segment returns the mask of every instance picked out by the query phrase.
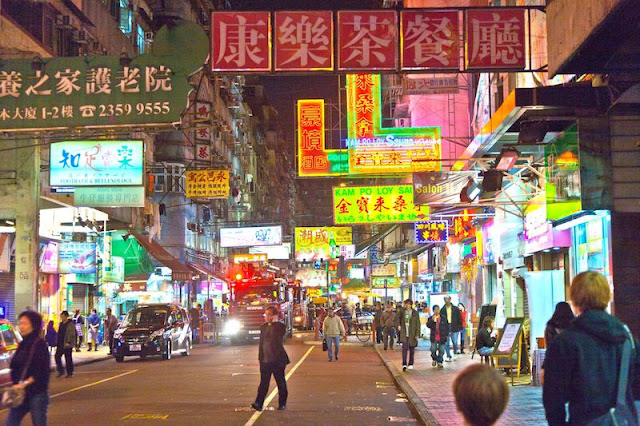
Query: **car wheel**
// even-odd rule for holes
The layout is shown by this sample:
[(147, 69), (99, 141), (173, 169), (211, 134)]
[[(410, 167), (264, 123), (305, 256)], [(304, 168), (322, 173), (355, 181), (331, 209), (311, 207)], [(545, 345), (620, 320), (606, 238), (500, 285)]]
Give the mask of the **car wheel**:
[(191, 343), (189, 339), (187, 339), (186, 342), (186, 346), (184, 350), (181, 354), (183, 356), (189, 356), (190, 354), (191, 347)]
[(168, 341), (166, 345), (166, 351), (163, 353), (162, 358), (165, 360), (170, 360), (172, 356), (172, 345), (170, 341)]
[(124, 362), (124, 356), (120, 355), (121, 356), (115, 356), (115, 359), (117, 363), (121, 363)]

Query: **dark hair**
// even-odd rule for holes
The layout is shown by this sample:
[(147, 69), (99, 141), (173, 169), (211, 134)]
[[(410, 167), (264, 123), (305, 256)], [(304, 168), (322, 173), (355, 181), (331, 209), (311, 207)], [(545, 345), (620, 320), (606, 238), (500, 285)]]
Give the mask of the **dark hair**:
[(452, 386), (457, 408), (463, 415), (468, 424), (475, 426), (489, 426), (495, 424), (507, 406), (509, 398), (509, 388), (503, 377), (494, 369), (484, 364), (472, 364), (457, 375)]
[(96, 313), (97, 315), (97, 311), (94, 307), (91, 311), (92, 313)]
[(270, 312), (272, 316), (273, 315), (278, 315), (279, 313), (279, 311), (277, 307), (273, 306), (270, 306), (265, 309), (265, 312)]
[(403, 303), (407, 304), (405, 303), (413, 304), (413, 301), (410, 299), (405, 299)]
[(463, 309), (467, 310), (466, 309), (466, 306), (461, 302), (459, 302), (458, 305), (461, 305)]
[(432, 307), (432, 311), (435, 311), (436, 308), (440, 308), (440, 306), (436, 304), (437, 305), (433, 305)]
[(570, 306), (567, 302), (560, 302), (556, 305), (555, 310), (553, 315), (549, 321), (555, 328), (562, 329), (566, 329), (569, 325), (574, 319), (574, 315), (572, 310)]
[(61, 316), (64, 315), (68, 317), (69, 316), (69, 312), (65, 310), (60, 313)]
[(42, 330), (42, 324), (43, 320), (41, 315), (34, 311), (26, 310), (19, 314), (19, 319), (25, 317), (29, 320), (31, 324), (33, 329), (33, 334), (34, 332), (36, 336), (40, 334)]
[(491, 322), (495, 321), (494, 320), (494, 318), (490, 316), (488, 316), (483, 319), (483, 324), (482, 324), (484, 328), (487, 328), (491, 326)]

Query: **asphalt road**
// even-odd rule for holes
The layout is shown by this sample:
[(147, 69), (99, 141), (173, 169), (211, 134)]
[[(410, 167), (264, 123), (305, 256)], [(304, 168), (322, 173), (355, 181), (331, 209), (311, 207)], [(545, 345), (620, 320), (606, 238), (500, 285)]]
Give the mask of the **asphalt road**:
[[(178, 355), (171, 360), (127, 358), (123, 365), (110, 360), (78, 367), (72, 379), (57, 378), (52, 374), (50, 393), (49, 424), (110, 425), (116, 423), (129, 423), (191, 425), (217, 425), (333, 424), (348, 425), (417, 424), (405, 399), (393, 382), (392, 377), (371, 347), (342, 346), (339, 362), (329, 363), (321, 347), (304, 344), (300, 336), (296, 336), (285, 346), (292, 362), (287, 369), (289, 373), (295, 369), (288, 379), (289, 399), (286, 411), (276, 411), (277, 395), (259, 416), (249, 406), (254, 400), (259, 379), (259, 367), (257, 359), (257, 344), (234, 346), (226, 344), (213, 347), (196, 347), (188, 358)], [(0, 423), (4, 424), (7, 413), (1, 412)], [(272, 389), (276, 386), (272, 379)]]

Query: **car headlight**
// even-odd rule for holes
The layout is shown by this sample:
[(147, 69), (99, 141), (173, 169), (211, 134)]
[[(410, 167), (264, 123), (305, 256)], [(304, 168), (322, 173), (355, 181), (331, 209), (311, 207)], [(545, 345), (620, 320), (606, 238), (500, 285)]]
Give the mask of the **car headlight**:
[(224, 334), (227, 335), (233, 335), (237, 334), (240, 330), (241, 328), (241, 324), (239, 321), (235, 320), (229, 320), (225, 323), (224, 330)]
[(162, 329), (161, 329), (154, 331), (150, 336), (150, 340), (154, 340), (163, 336), (164, 330)]

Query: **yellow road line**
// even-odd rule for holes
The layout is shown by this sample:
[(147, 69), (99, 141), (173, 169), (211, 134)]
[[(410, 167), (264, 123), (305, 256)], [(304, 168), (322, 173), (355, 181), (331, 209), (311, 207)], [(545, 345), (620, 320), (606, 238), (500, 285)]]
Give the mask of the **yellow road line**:
[[(288, 373), (285, 377), (286, 381), (290, 380), (289, 379), (308, 356), (315, 347), (316, 346), (312, 346)], [(275, 387), (266, 399), (263, 405), (263, 410), (268, 407), (268, 406), (275, 396), (277, 395), (278, 391), (277, 387)], [(255, 424), (255, 423), (263, 412), (264, 411), (256, 411), (252, 416), (245, 424), (245, 426), (251, 426)]]

